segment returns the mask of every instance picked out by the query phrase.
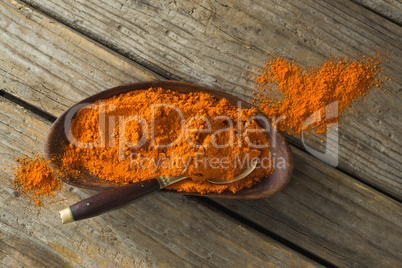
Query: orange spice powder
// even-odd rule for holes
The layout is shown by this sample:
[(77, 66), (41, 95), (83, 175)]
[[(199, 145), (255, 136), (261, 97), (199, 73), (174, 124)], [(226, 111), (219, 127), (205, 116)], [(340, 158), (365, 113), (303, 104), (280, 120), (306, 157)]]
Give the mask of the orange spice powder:
[(60, 189), (61, 184), (60, 181), (53, 176), (51, 171), (43, 157), (39, 155), (32, 157), (25, 155), (19, 159), (15, 159), (18, 164), (15, 170), (14, 174), (14, 178), (13, 182), (16, 188), (21, 192), (31, 197), (38, 206), (42, 205), (41, 196), (54, 196), (54, 191)]
[[(328, 60), (318, 67), (302, 68), (294, 61), (290, 61), (280, 57), (271, 59), (260, 72), (260, 74), (255, 80), (258, 94), (254, 97), (254, 103), (258, 104), (261, 111), (265, 113), (268, 117), (276, 119), (282, 117), (278, 125), (279, 129), (287, 132), (292, 135), (301, 135), (303, 130), (303, 124), (309, 116), (320, 110), (322, 115), (313, 126), (314, 132), (319, 133), (324, 133), (326, 129), (325, 127), (328, 122), (325, 118), (325, 107), (331, 103), (338, 102), (338, 113), (341, 114), (348, 108), (352, 101), (366, 94), (373, 85), (379, 87), (380, 80), (376, 77), (380, 71), (378, 57), (367, 58), (357, 61), (346, 59), (337, 59)], [(332, 122), (338, 119), (333, 117)], [(278, 97), (278, 90), (280, 93)]]
[[(202, 93), (182, 94), (166, 90), (152, 88), (148, 90), (132, 92), (93, 104), (104, 109), (106, 128), (99, 132), (99, 109), (83, 109), (78, 112), (72, 123), (72, 133), (81, 143), (92, 144), (91, 146), (67, 146), (62, 161), (64, 167), (63, 172), (79, 173), (82, 167), (100, 178), (124, 184), (163, 175), (172, 176), (187, 176), (191, 178), (168, 187), (172, 190), (201, 193), (229, 191), (235, 192), (243, 188), (250, 187), (273, 172), (272, 168), (258, 168), (244, 180), (226, 185), (213, 185), (204, 181), (209, 178), (230, 179), (241, 173), (244, 168), (241, 164), (246, 157), (270, 158), (270, 146), (264, 134), (256, 132), (236, 131), (240, 128), (244, 131), (247, 120), (256, 113), (257, 109), (244, 109), (240, 111), (225, 99), (217, 100), (211, 95)], [(267, 116), (274, 119), (286, 117), (278, 123), (279, 129), (293, 135), (301, 135), (304, 121), (317, 111), (321, 111), (321, 119), (325, 119), (325, 106), (338, 101), (338, 113), (344, 112), (353, 101), (366, 94), (372, 86), (378, 86), (381, 82), (377, 77), (380, 70), (377, 57), (367, 58), (357, 61), (347, 59), (329, 60), (317, 67), (302, 68), (295, 62), (278, 57), (265, 64), (255, 82), (258, 93), (253, 100)], [(30, 157), (25, 156), (18, 160), (18, 166), (14, 175), (14, 183), (25, 193), (29, 193), (39, 205), (41, 195), (52, 195), (53, 191), (60, 188), (60, 182), (53, 177), (45, 161), (42, 156)], [(186, 119), (196, 115), (202, 118), (184, 122), (187, 129), (207, 131), (191, 131), (174, 145), (164, 149), (160, 146), (177, 140), (183, 120), (175, 111), (166, 106), (155, 110), (153, 140), (148, 139), (137, 149), (130, 145), (140, 143), (143, 136), (151, 135), (151, 128), (144, 129), (138, 120), (125, 121), (125, 118), (135, 115), (139, 116), (149, 123), (152, 117), (150, 105), (159, 103), (171, 104), (178, 108)], [(312, 127), (316, 133), (324, 133), (328, 120), (320, 120)], [(265, 149), (256, 149), (249, 144), (266, 144)], [(248, 127), (252, 129), (259, 129), (258, 124), (252, 120)], [(222, 165), (222, 158), (227, 168), (222, 169), (209, 167)], [(196, 155), (202, 156), (198, 162), (194, 160)], [(235, 131), (224, 131), (232, 126)], [(212, 143), (225, 146), (218, 148)], [(210, 127), (206, 122), (205, 118), (211, 123)], [(126, 137), (120, 145), (122, 136)], [(120, 122), (125, 126), (122, 131)], [(241, 120), (236, 120), (240, 113)]]
[[(253, 158), (257, 157), (266, 159), (270, 158), (270, 147), (266, 133), (248, 130), (262, 130), (255, 120), (248, 120), (257, 113), (257, 109), (238, 109), (225, 99), (217, 100), (214, 96), (204, 93), (189, 93), (185, 94), (160, 88), (151, 88), (147, 90), (134, 91), (104, 100), (100, 100), (89, 107), (79, 110), (71, 124), (73, 136), (81, 143), (70, 144), (64, 148), (65, 153), (61, 160), (64, 171), (77, 172), (82, 168), (102, 179), (124, 184), (148, 179), (159, 176), (186, 176), (190, 179), (172, 185), (168, 189), (182, 192), (199, 193), (222, 192), (226, 190), (235, 192), (241, 189), (251, 187), (273, 171), (272, 167), (260, 167), (243, 180), (225, 185), (216, 185), (205, 181), (209, 179), (230, 180), (242, 172)], [(254, 145), (265, 145), (264, 149), (256, 149)]]

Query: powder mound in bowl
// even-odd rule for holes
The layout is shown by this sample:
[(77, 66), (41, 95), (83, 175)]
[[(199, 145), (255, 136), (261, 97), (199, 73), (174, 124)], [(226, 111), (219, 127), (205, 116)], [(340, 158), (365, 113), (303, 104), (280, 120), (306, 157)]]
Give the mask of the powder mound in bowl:
[(61, 185), (60, 181), (53, 176), (52, 172), (42, 155), (30, 156), (24, 155), (21, 159), (16, 159), (17, 165), (15, 168), (13, 184), (21, 193), (26, 194), (32, 198), (39, 207), (42, 204), (41, 197), (46, 196), (54, 196), (54, 191), (60, 189)]
[[(261, 132), (262, 128), (252, 117), (258, 113), (257, 108), (243, 109), (235, 106), (226, 99), (217, 99), (213, 95), (202, 92), (182, 93), (161, 88), (150, 88), (142, 90), (133, 91), (98, 101), (78, 111), (71, 123), (71, 131), (77, 142), (71, 142), (63, 148), (64, 154), (60, 161), (62, 168), (61, 173), (73, 174), (82, 168), (101, 179), (123, 184), (145, 180), (160, 176), (186, 176), (190, 180), (185, 180), (168, 187), (169, 190), (193, 193), (220, 193), (224, 191), (236, 192), (242, 189), (251, 187), (273, 172), (272, 166), (268, 166), (271, 161), (270, 148), (267, 133)], [(242, 172), (255, 157), (266, 160), (247, 177), (239, 181), (224, 185), (216, 185), (205, 181), (209, 179), (231, 180)]]

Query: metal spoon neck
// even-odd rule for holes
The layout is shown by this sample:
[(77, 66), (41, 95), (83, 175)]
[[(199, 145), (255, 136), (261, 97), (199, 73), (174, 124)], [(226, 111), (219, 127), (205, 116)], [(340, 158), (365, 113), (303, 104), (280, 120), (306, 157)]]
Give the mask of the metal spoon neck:
[(186, 176), (161, 176), (156, 178), (160, 185), (160, 187), (161, 189), (171, 185), (187, 178)]

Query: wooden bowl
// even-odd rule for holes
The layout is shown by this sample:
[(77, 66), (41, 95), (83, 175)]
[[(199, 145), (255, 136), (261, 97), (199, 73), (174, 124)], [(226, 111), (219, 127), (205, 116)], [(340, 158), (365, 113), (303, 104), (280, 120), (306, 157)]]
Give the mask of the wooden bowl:
[[(197, 92), (205, 92), (213, 95), (218, 99), (225, 98), (236, 107), (240, 103), (242, 108), (251, 108), (252, 105), (232, 95), (213, 89), (189, 83), (176, 81), (149, 81), (120, 86), (103, 91), (89, 97), (79, 102), (71, 107), (58, 118), (53, 124), (49, 132), (45, 145), (45, 158), (47, 161), (51, 160), (49, 166), (54, 172), (55, 176), (62, 181), (73, 186), (90, 189), (99, 190), (104, 190), (113, 188), (122, 185), (112, 182), (103, 180), (84, 171), (82, 176), (78, 178), (61, 176), (57, 171), (61, 165), (58, 160), (63, 154), (62, 147), (66, 144), (70, 144), (66, 136), (65, 125), (66, 116), (72, 109), (78, 105), (92, 103), (100, 99), (106, 99), (114, 96), (132, 91), (148, 89), (152, 87), (159, 87), (182, 93)], [(281, 157), (285, 158), (286, 168), (280, 168), (274, 167), (274, 173), (264, 178), (261, 182), (250, 188), (241, 190), (235, 193), (227, 191), (219, 194), (215, 193), (210, 193), (202, 196), (218, 198), (243, 199), (256, 199), (269, 197), (283, 189), (289, 181), (292, 174), (293, 166), (293, 159), (290, 149), (283, 136), (279, 131), (275, 131), (270, 119), (260, 112), (260, 115), (266, 117), (270, 125), (270, 131), (267, 135), (271, 145), (271, 149), (277, 159)], [(276, 146), (272, 146), (275, 142)]]

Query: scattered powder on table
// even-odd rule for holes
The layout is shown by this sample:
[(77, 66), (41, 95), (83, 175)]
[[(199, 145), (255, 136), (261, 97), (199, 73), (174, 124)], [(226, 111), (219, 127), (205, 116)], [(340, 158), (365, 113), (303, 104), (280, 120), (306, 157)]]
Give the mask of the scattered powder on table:
[(313, 131), (318, 134), (325, 133), (326, 125), (330, 120), (335, 121), (338, 119), (325, 120), (325, 107), (337, 101), (338, 109), (338, 113), (342, 114), (351, 103), (359, 97), (364, 96), (373, 85), (379, 87), (380, 80), (376, 77), (380, 71), (378, 57), (362, 58), (361, 60), (341, 59), (334, 58), (325, 62), (317, 67), (302, 68), (294, 61), (290, 61), (278, 56), (278, 58), (273, 58), (265, 64), (264, 68), (260, 70), (259, 76), (254, 80), (257, 87), (257, 93), (253, 100), (268, 117), (275, 119), (284, 118), (279, 120), (278, 128), (292, 135), (301, 135), (303, 130), (303, 124), (311, 115), (320, 110), (321, 118), (316, 118), (317, 123), (311, 126)]
[[(338, 100), (339, 115), (345, 110), (353, 100), (365, 95), (373, 85), (379, 86), (380, 80), (376, 77), (380, 70), (377, 58), (364, 58), (360, 61), (331, 59), (316, 67), (302, 68), (295, 62), (278, 57), (265, 64), (255, 81), (258, 91), (254, 101), (268, 117), (276, 119), (282, 116), (287, 117), (279, 122), (279, 129), (293, 135), (301, 135), (303, 124), (308, 117), (317, 111), (321, 110), (321, 119), (325, 118), (324, 107)], [(243, 158), (247, 153), (254, 157), (269, 157), (269, 144), (265, 137), (257, 132), (248, 136), (248, 140), (255, 144), (268, 144), (268, 147), (262, 150), (255, 150), (243, 142), (237, 150), (234, 144), (240, 134), (235, 132), (235, 138), (226, 149), (218, 149), (208, 145), (212, 139), (219, 143), (228, 143), (230, 136), (228, 132), (223, 131), (215, 137), (206, 133), (197, 132), (188, 135), (192, 142), (201, 145), (197, 148), (189, 146), (188, 142), (180, 141), (178, 145), (169, 150), (152, 147), (148, 140), (140, 149), (125, 148), (123, 152), (109, 142), (96, 148), (78, 148), (71, 145), (66, 148), (62, 162), (67, 170), (73, 172), (74, 168), (84, 167), (93, 174), (103, 179), (123, 183), (147, 179), (154, 176), (167, 175), (177, 176), (185, 174), (193, 180), (182, 181), (168, 188), (179, 191), (207, 193), (228, 190), (235, 192), (243, 188), (247, 188), (259, 182), (262, 177), (272, 173), (272, 169), (256, 169), (249, 177), (238, 182), (227, 185), (212, 185), (206, 182), (204, 178), (219, 177), (227, 179), (240, 173), (242, 169), (233, 167), (233, 163), (228, 163), (230, 172), (218, 169), (210, 170), (191, 165), (183, 171), (183, 164), (170, 169), (137, 169), (130, 167), (130, 159), (118, 161), (119, 152), (129, 156), (135, 154), (140, 157), (154, 161), (167, 158), (170, 154), (182, 156), (182, 159), (188, 159), (199, 153), (205, 156), (229, 157), (229, 162), (237, 155)], [(154, 103), (171, 103), (180, 108), (186, 116), (197, 114), (211, 119), (215, 116), (226, 115), (235, 121), (235, 114), (239, 112), (225, 100), (217, 100), (207, 94), (190, 94), (186, 97), (182, 94), (160, 89), (150, 89), (113, 97), (105, 101), (104, 106), (114, 108), (105, 111), (107, 120), (111, 118), (118, 120), (119, 116), (139, 115), (150, 121), (149, 104)], [(41, 205), (40, 197), (53, 195), (54, 190), (60, 189), (60, 182), (54, 177), (42, 156), (29, 157), (25, 156), (17, 160), (18, 166), (14, 175), (14, 184), (24, 193), (31, 195), (36, 204)], [(72, 128), (73, 134), (82, 142), (92, 142), (99, 139), (99, 113), (92, 109), (81, 109), (73, 121)], [(177, 126), (180, 120), (174, 112), (161, 109), (157, 118), (156, 143), (163, 144), (169, 142), (177, 136), (177, 130), (172, 126)], [(129, 143), (137, 143), (143, 134), (139, 124), (129, 122), (125, 129)], [(324, 133), (327, 120), (320, 120), (314, 126), (315, 133)], [(241, 110), (242, 123), (256, 113), (256, 109)], [(192, 129), (205, 129), (209, 127), (201, 120), (194, 120), (191, 124)], [(218, 119), (212, 126), (212, 132), (221, 129), (229, 123)], [(121, 134), (117, 128), (112, 128), (111, 136), (117, 140)], [(253, 122), (251, 126), (257, 128), (257, 124)]]
[(39, 155), (31, 157), (26, 155), (24, 155), (21, 159), (16, 159), (17, 165), (15, 168), (13, 184), (21, 193), (26, 194), (31, 197), (38, 206), (42, 205), (41, 197), (46, 196), (54, 196), (54, 191), (60, 189), (61, 184), (59, 180), (54, 177), (48, 165), (43, 157)]

